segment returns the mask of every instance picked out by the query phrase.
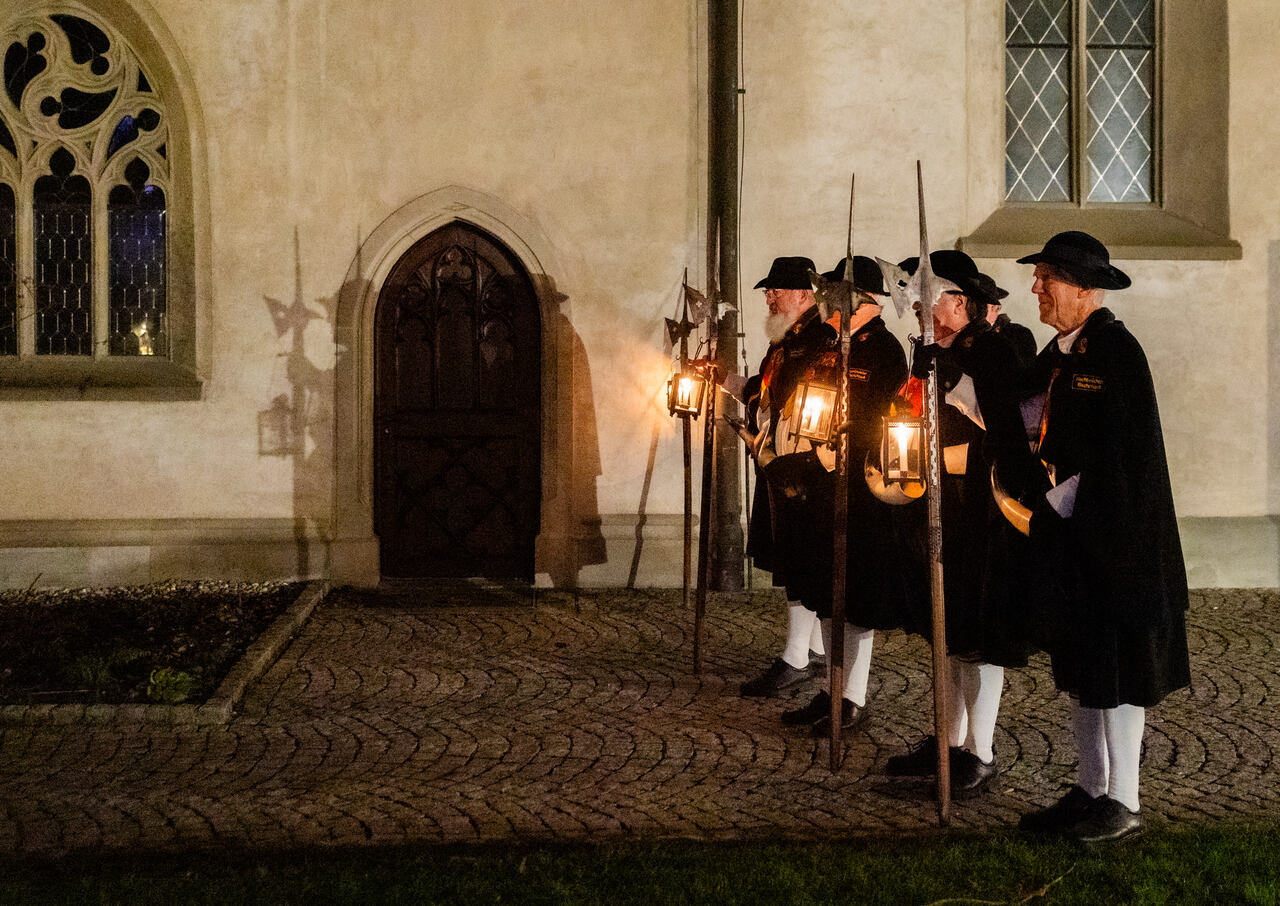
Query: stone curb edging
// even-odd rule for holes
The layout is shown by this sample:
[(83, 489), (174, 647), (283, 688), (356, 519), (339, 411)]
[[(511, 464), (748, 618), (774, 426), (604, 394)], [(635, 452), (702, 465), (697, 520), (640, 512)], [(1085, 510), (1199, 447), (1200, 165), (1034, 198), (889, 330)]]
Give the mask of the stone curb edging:
[(81, 723), (120, 723), (125, 724), (156, 723), (195, 726), (226, 724), (250, 683), (264, 674), (331, 588), (328, 579), (308, 582), (297, 598), (245, 651), (205, 704), (73, 704), (7, 705), (0, 708), (0, 725), (29, 724), (67, 725)]

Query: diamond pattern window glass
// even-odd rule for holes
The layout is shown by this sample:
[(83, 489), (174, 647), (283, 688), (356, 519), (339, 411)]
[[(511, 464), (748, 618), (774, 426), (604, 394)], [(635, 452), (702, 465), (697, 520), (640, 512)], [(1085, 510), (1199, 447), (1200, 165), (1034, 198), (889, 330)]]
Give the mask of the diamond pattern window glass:
[(1150, 203), (1156, 199), (1156, 0), (1006, 0), (1006, 200), (1011, 202)]
[(1088, 35), (1086, 89), (1088, 115), (1087, 156), (1089, 167), (1089, 200), (1096, 202), (1151, 202), (1154, 197), (1153, 137), (1154, 37), (1154, 0), (1089, 0), (1085, 27)]
[(1012, 201), (1065, 201), (1071, 198), (1071, 125), (1070, 114), (1071, 36), (1069, 0), (1009, 0), (1006, 6), (1006, 199)]

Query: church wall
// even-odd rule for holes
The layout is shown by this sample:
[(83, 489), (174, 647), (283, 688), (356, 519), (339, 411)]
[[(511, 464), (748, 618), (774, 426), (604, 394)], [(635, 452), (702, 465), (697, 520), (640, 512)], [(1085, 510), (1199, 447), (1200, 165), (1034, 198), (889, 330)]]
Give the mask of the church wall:
[[(672, 314), (682, 269), (702, 287), (705, 83), (701, 4), (687, 0), (615, 5), (562, 0), (526, 4), (487, 0), (445, 5), (396, 0), (357, 4), (331, 0), (150, 1), (137, 9), (162, 20), (188, 65), (207, 142), (210, 361), (202, 399), (182, 402), (6, 402), (5, 511), (0, 533), (0, 584), (127, 581), (195, 574), (263, 575), (324, 572), (341, 457), (333, 449), (335, 307), (362, 245), (396, 210), (452, 185), (499, 201), (539, 235), (559, 306), (582, 352), (572, 366), (591, 392), (572, 412), (581, 462), (599, 462), (566, 511), (602, 532), (609, 561), (579, 564), (578, 582), (594, 584), (635, 584), (679, 584), (680, 438), (658, 399), (665, 374), (661, 319)], [(897, 259), (916, 252), (915, 160), (922, 160), (933, 247), (949, 247), (991, 214), (989, 185), (1002, 171), (1002, 6), (999, 0), (767, 1), (744, 5), (741, 289), (748, 358), (753, 369), (764, 349), (761, 294), (751, 289), (775, 255), (808, 254), (826, 270), (843, 254), (850, 172), (857, 173), (856, 251)], [(1238, 261), (1120, 261), (1135, 285), (1107, 301), (1141, 340), (1152, 363), (1193, 584), (1280, 584), (1276, 514), (1280, 508), (1280, 264), (1280, 195), (1267, 165), (1280, 133), (1273, 63), (1254, 36), (1274, 32), (1277, 15), (1270, 0), (1231, 2), (1230, 231), (1244, 252)], [(300, 379), (309, 386), (309, 437), (302, 457), (263, 455), (258, 416)], [(1029, 269), (1005, 259), (978, 262), (1012, 293), (1006, 310), (1048, 341), (1029, 291)], [(267, 300), (311, 310), (301, 329), (306, 374), (289, 373), (294, 329), (278, 335)]]
[[(748, 14), (745, 25), (748, 127), (743, 196), (742, 284), (750, 288), (776, 254), (809, 254), (827, 269), (843, 254), (849, 173), (857, 172), (855, 250), (897, 260), (918, 250), (914, 162), (922, 161), (932, 247), (951, 247), (992, 213), (991, 191), (1003, 178), (1003, 4), (997, 0), (844, 4), (840, 12), (815, 0)], [(1280, 544), (1275, 515), (1280, 509), (1280, 401), (1278, 304), (1280, 192), (1267, 164), (1277, 143), (1275, 65), (1251, 36), (1273, 32), (1279, 23), (1273, 3), (1230, 3), (1230, 177), (1231, 235), (1244, 249), (1240, 261), (1119, 261), (1135, 284), (1106, 301), (1141, 341), (1152, 365), (1192, 584), (1273, 585), (1280, 582)], [(1029, 268), (1005, 259), (977, 262), (1012, 293), (1004, 309), (1046, 343), (1053, 333), (1038, 321)], [(762, 351), (761, 294), (744, 289), (749, 348)], [(904, 338), (909, 328), (886, 311), (890, 328)]]
[[(205, 326), (212, 351), (201, 400), (178, 402), (4, 402), (10, 447), (0, 581), (25, 585), (47, 564), (41, 582), (138, 580), (156, 572), (226, 572), (243, 552), (233, 544), (220, 554), (164, 560), (156, 551), (224, 544), (249, 522), (279, 547), (279, 569), (295, 569), (294, 547), (312, 546), (302, 568), (320, 571), (333, 503), (333, 311), (364, 239), (413, 199), (453, 185), (492, 199), (536, 229), (558, 271), (531, 276), (550, 287), (583, 354), (575, 367), (589, 392), (573, 441), (579, 461), (606, 463), (566, 492), (581, 496), (573, 511), (589, 519), (635, 506), (632, 448), (643, 463), (653, 426), (670, 436), (670, 421), (651, 418), (665, 374), (661, 327), (686, 265), (696, 265), (702, 146), (695, 60), (698, 32), (694, 11), (682, 0), (623, 5), (570, 2), (512, 4), (498, 0), (443, 5), (391, 0), (370, 4), (315, 0), (218, 4), (159, 0), (136, 8), (163, 23), (188, 65), (207, 139), (211, 318)], [(258, 416), (305, 384), (309, 427), (305, 451), (298, 457), (263, 455)], [(658, 481), (651, 506), (668, 512), (678, 506), (679, 492)], [(308, 309), (278, 333), (269, 304)], [(106, 551), (91, 564), (82, 552), (86, 543)], [(144, 536), (152, 552), (137, 552)]]

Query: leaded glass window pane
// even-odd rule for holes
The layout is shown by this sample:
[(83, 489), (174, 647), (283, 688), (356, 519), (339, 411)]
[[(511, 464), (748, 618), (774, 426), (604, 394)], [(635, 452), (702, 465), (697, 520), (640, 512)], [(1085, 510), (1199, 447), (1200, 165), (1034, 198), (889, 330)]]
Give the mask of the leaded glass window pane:
[(1155, 13), (1153, 0), (1089, 0), (1088, 5), (1086, 27), (1088, 45), (1139, 45), (1149, 47), (1154, 44), (1155, 28)]
[(16, 195), (9, 185), (0, 183), (0, 355), (17, 355), (17, 293), (16, 264)]
[(1153, 202), (1156, 196), (1155, 124), (1155, 0), (1006, 0), (1006, 200), (1017, 202)]
[(1059, 48), (1042, 49), (1009, 47), (1006, 57), (1006, 198), (1012, 201), (1065, 201), (1070, 199), (1070, 126), (1068, 85), (1069, 71), (1069, 51)]
[(1006, 45), (1034, 45), (1051, 44), (1063, 46), (1068, 44), (1071, 31), (1071, 22), (1069, 0), (1008, 0), (1006, 7)]
[(1152, 52), (1145, 50), (1096, 50), (1091, 48), (1088, 53), (1088, 130), (1087, 153), (1090, 176), (1089, 200), (1097, 202), (1151, 202), (1154, 196), (1152, 130), (1153, 125), (1151, 88), (1153, 80)]
[(53, 173), (36, 180), (34, 191), (36, 354), (92, 355), (91, 248), (91, 197), (89, 180), (73, 173), (74, 159), (64, 148), (53, 154), (51, 161)]
[(149, 169), (139, 160), (134, 159), (124, 171), (129, 184), (114, 187), (108, 200), (109, 261), (109, 313), (108, 346), (111, 355), (167, 355), (166, 308), (166, 216), (164, 192), (154, 185), (148, 185)]
[(1006, 7), (1006, 157), (1006, 199), (1012, 201), (1069, 201), (1071, 193), (1070, 139), (1071, 130), (1069, 86), (1071, 61), (1069, 0), (1008, 0)]

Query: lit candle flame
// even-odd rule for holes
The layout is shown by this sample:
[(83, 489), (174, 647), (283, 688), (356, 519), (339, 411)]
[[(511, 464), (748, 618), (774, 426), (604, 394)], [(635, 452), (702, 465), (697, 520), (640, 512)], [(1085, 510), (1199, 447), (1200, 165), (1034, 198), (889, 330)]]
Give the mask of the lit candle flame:
[(894, 439), (896, 451), (896, 464), (891, 470), (894, 475), (905, 475), (910, 469), (910, 453), (913, 439), (917, 433), (915, 425), (908, 423), (892, 423), (889, 430)]
[(820, 426), (825, 407), (823, 398), (812, 396), (808, 396), (805, 401), (802, 417), (802, 431), (810, 433), (817, 431)]
[(678, 385), (678, 404), (682, 407), (687, 408), (691, 408), (694, 394), (694, 383), (692, 379), (686, 376), (682, 376), (679, 380)]

